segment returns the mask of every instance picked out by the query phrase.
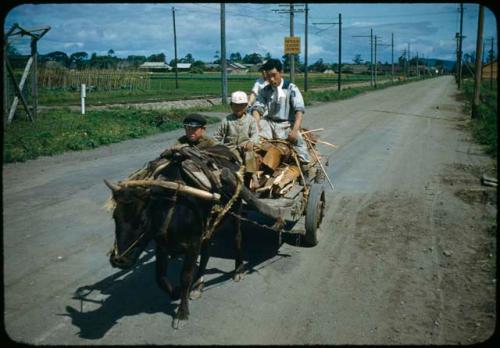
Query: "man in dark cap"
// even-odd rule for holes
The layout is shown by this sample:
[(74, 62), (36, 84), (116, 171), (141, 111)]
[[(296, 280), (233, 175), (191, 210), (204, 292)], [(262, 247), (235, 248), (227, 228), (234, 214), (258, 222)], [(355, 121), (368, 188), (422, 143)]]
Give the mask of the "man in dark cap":
[[(200, 149), (202, 149), (213, 146), (218, 144), (216, 140), (204, 135), (206, 128), (207, 121), (202, 115), (198, 114), (191, 114), (184, 117), (183, 123), (186, 134), (177, 139), (177, 141), (173, 148), (177, 148), (185, 146), (195, 146)], [(161, 157), (169, 157), (171, 153), (171, 149), (166, 149), (161, 155)]]

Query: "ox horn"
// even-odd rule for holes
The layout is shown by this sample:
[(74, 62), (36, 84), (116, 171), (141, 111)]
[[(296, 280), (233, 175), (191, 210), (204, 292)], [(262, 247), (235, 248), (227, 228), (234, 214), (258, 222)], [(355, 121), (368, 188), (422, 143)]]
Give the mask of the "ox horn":
[(121, 188), (121, 187), (108, 181), (105, 179), (104, 178), (104, 183), (114, 192), (120, 190)]

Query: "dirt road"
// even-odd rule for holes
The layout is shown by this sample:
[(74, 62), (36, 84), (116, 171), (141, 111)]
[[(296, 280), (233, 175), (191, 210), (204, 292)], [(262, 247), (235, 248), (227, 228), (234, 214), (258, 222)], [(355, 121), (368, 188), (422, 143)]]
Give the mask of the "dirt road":
[(480, 185), (480, 174), (491, 171), (491, 162), (470, 139), (464, 128), (467, 117), (461, 113), (461, 102), (456, 100), (456, 86), (452, 77), (446, 76), (377, 91), (339, 102), (310, 107), (305, 116), (305, 126), (311, 128), (325, 127), (321, 139), (338, 145), (338, 149), (319, 148), (330, 160), (329, 172), (335, 184), (335, 191), (328, 190), (327, 213), (321, 228), (319, 245), (311, 248), (295, 246), (295, 235), (284, 235), (281, 247), (276, 234), (246, 225), (244, 235), (248, 273), (239, 284), (232, 281), (229, 273), (233, 267), (231, 248), (224, 238), (227, 230), (219, 235), (208, 268), (207, 287), (201, 299), (191, 302), (191, 315), (187, 327), (177, 332), (170, 327), (175, 305), (155, 286), (152, 252), (144, 252), (141, 264), (132, 272), (117, 271), (109, 265), (106, 253), (112, 246), (114, 225), (110, 214), (101, 208), (109, 193), (101, 179), (120, 180), (157, 155), (180, 135), (181, 131), (126, 142), (90, 151), (62, 155), (3, 167), (4, 326), (12, 340), (36, 344), (465, 344), (484, 341), (493, 333), (496, 319), (495, 280), (496, 248), (496, 189)]

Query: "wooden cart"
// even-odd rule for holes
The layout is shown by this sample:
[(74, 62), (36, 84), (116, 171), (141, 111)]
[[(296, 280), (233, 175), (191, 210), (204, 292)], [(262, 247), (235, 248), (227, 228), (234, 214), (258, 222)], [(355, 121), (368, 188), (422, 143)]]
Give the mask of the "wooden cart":
[[(317, 157), (317, 159), (312, 167), (308, 178), (294, 181), (285, 193), (266, 198), (257, 198), (262, 202), (269, 206), (279, 210), (281, 218), (288, 224), (293, 224), (297, 223), (303, 216), (305, 220), (302, 239), (305, 245), (314, 246), (319, 242), (318, 230), (322, 222), (326, 203), (324, 183), (325, 181), (325, 169), (322, 165)], [(252, 210), (244, 206), (244, 210), (248, 212)]]

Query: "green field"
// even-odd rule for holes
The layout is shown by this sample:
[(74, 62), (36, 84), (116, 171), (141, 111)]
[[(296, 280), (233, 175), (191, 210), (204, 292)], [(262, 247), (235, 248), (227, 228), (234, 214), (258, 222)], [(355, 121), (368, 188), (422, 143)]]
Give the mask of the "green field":
[[(128, 88), (109, 90), (100, 90), (98, 85), (95, 91), (87, 92), (86, 105), (97, 105), (117, 103), (151, 102), (213, 97), (221, 97), (221, 74), (216, 72), (200, 74), (180, 73), (178, 80), (178, 89), (175, 83), (175, 75), (171, 73), (158, 73), (150, 74), (150, 87), (146, 89)], [(44, 106), (67, 105), (80, 105), (80, 92), (53, 88), (39, 88), (39, 104)], [(228, 75), (228, 93), (238, 90), (250, 92), (256, 79), (261, 75), (258, 74), (248, 74), (244, 75)], [(323, 74), (308, 74), (308, 88), (312, 89), (320, 87), (337, 87), (337, 77)], [(343, 85), (357, 82), (369, 81), (370, 75), (354, 75), (342, 74), (342, 81)], [(304, 79), (303, 74), (296, 74), (295, 81), (299, 88), (303, 91)], [(381, 75), (380, 82), (385, 78)]]

